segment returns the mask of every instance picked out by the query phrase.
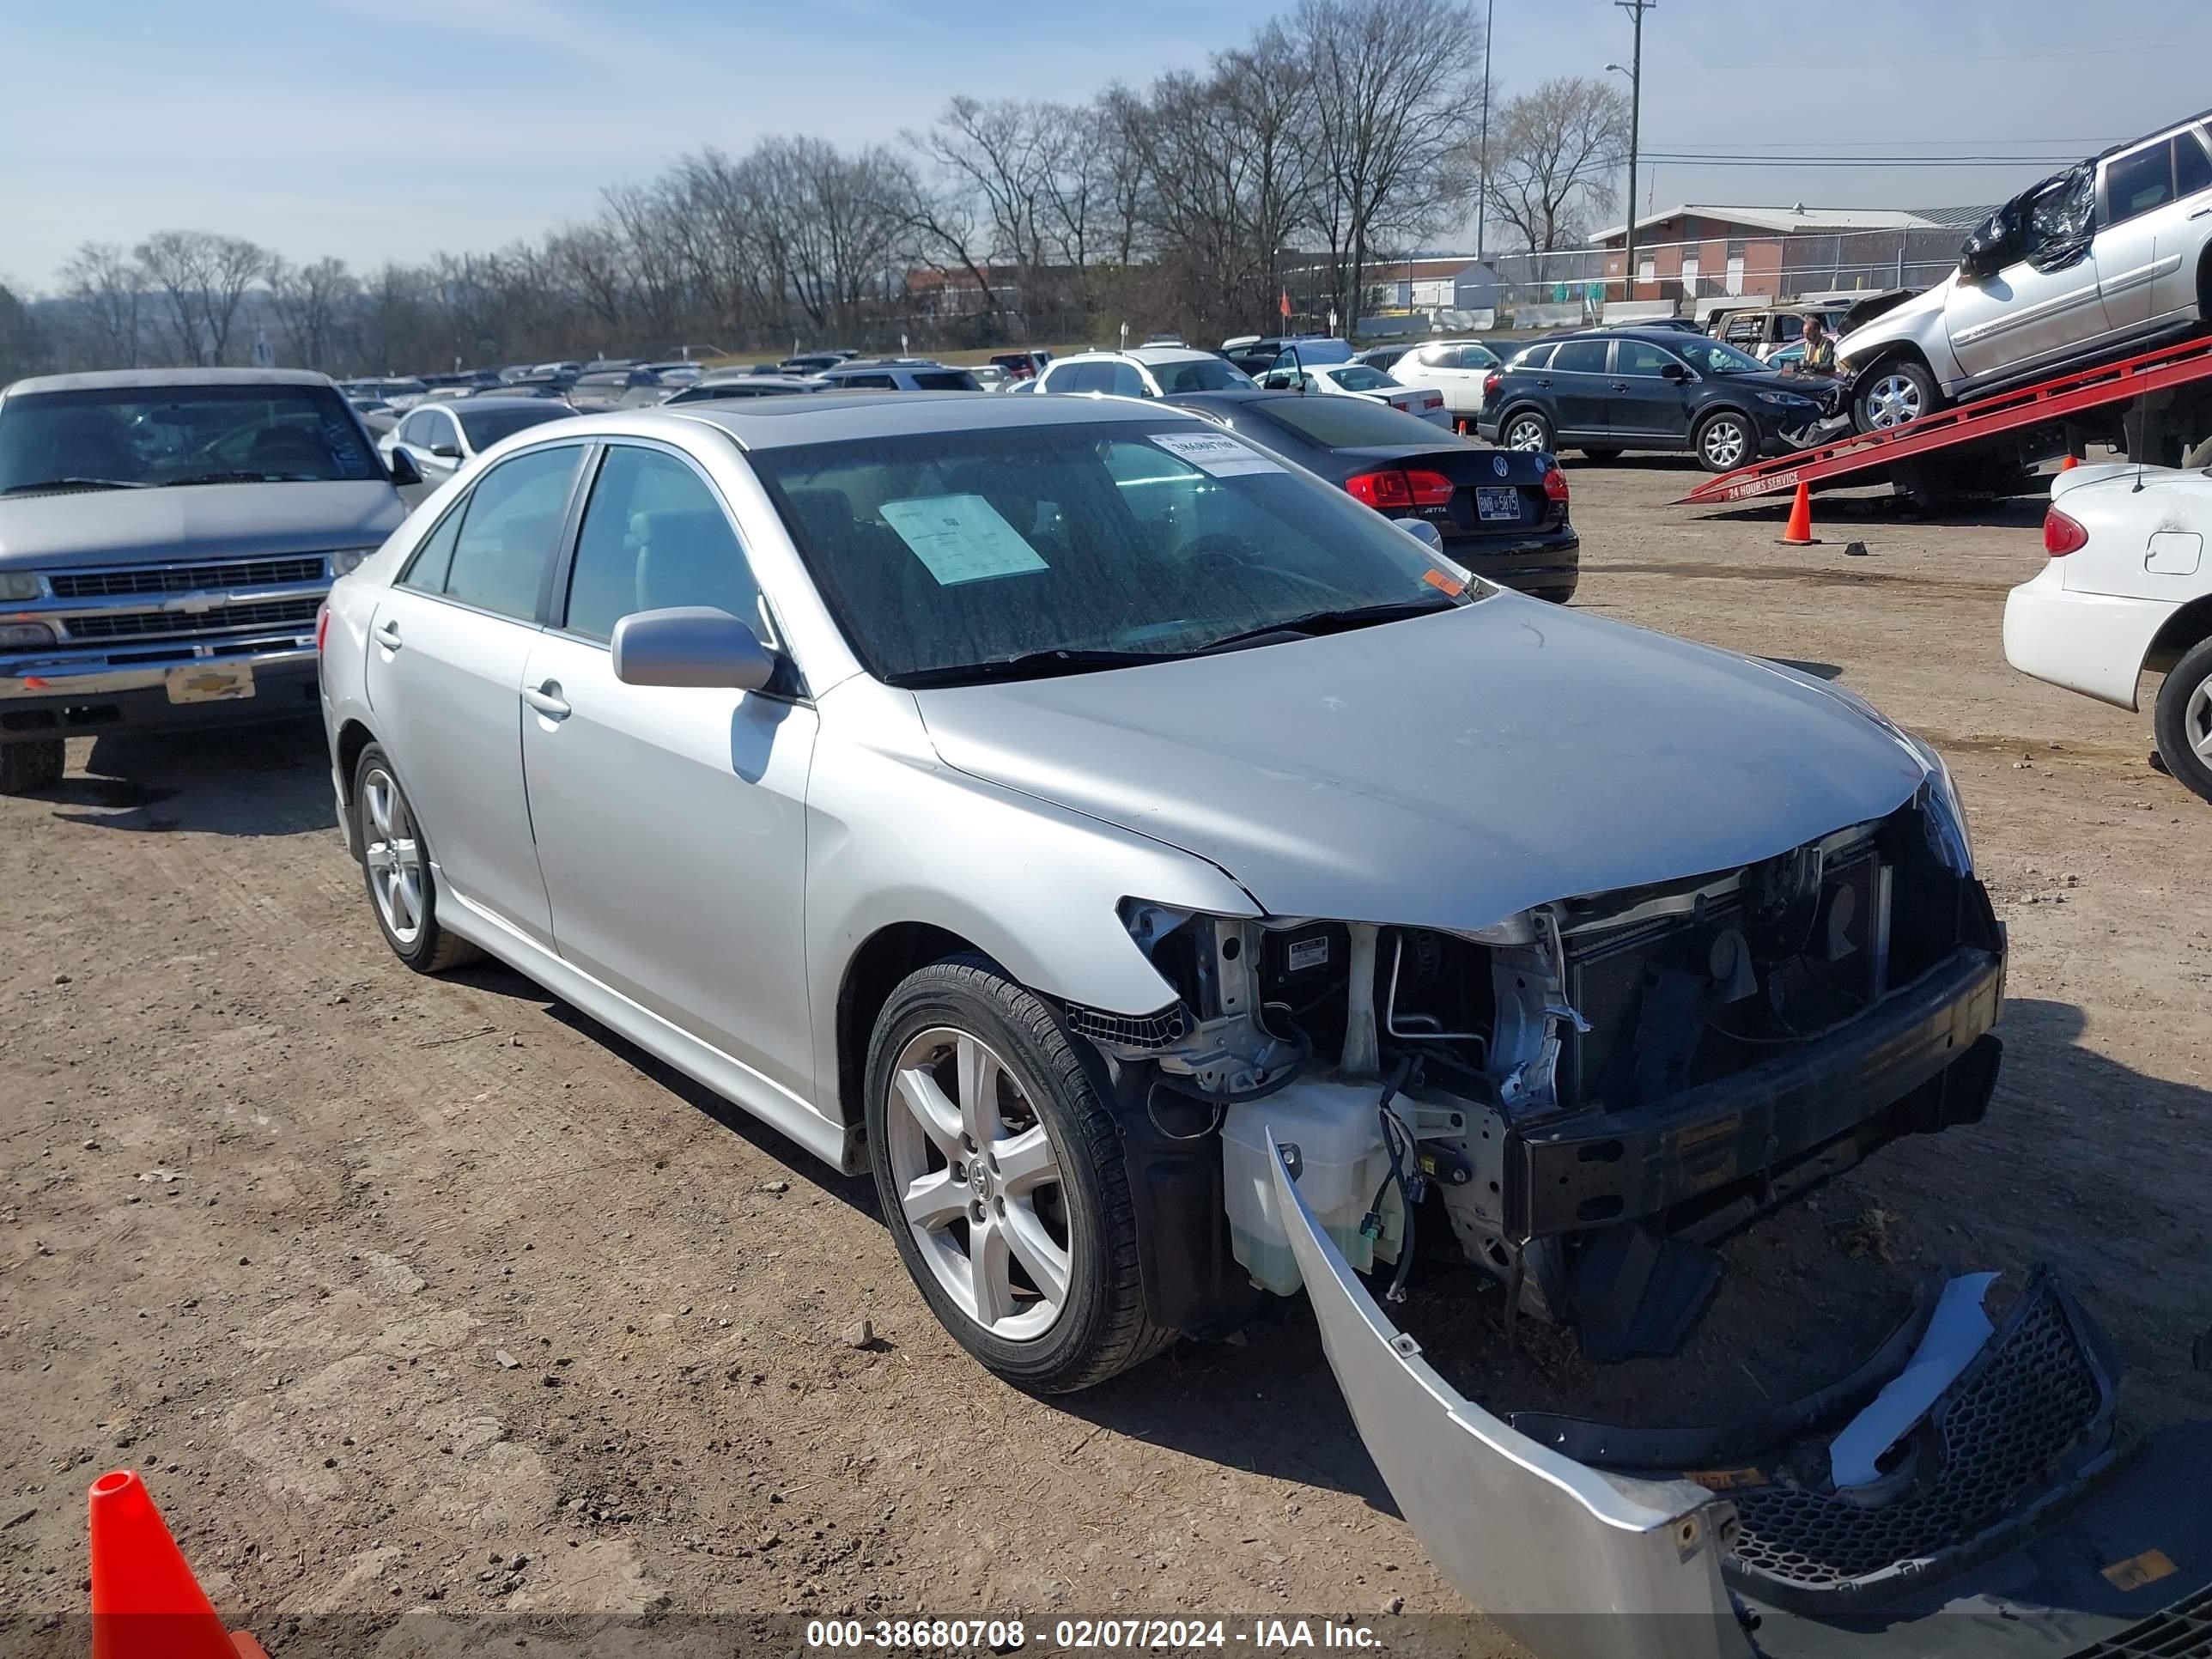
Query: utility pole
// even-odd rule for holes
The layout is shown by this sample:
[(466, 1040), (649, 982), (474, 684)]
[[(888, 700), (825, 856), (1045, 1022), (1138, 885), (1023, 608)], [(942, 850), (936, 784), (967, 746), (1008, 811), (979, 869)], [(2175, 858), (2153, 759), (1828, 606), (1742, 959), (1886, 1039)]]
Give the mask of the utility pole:
[(1487, 0), (1486, 13), (1485, 52), (1482, 82), (1476, 248), (1478, 263), (1484, 259), (1487, 188), (1487, 139), (1490, 120), (1491, 61), (1495, 0)]
[(1637, 167), (1640, 120), (1641, 33), (1644, 12), (1656, 8), (1656, 0), (1613, 0), (1617, 7), (1631, 15), (1632, 21), (1632, 53), (1629, 77), (1632, 82), (1632, 116), (1628, 163), (1624, 298), (1633, 300), (1636, 277), (1637, 210), (1636, 204)]

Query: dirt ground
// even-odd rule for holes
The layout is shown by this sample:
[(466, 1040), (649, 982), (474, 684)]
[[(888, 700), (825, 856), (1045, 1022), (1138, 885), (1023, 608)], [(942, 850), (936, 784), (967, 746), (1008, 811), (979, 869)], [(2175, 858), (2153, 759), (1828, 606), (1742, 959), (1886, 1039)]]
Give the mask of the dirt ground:
[[(907, 1282), (866, 1182), (842, 1179), (502, 969), (415, 978), (382, 947), (334, 825), (319, 732), (71, 744), (70, 776), (45, 798), (0, 801), (0, 1619), (72, 1613), (85, 1606), (84, 1487), (107, 1467), (142, 1469), (219, 1604), (270, 1641), (317, 1613), (546, 1612), (1320, 1614), (1464, 1613), (1389, 1504), (1334, 1390), (1306, 1312), (1248, 1346), (1191, 1346), (1085, 1397), (1043, 1403), (999, 1384), (957, 1350)], [(1926, 1269), (2057, 1266), (2118, 1342), (2138, 1424), (2205, 1410), (2212, 1379), (2191, 1369), (2191, 1341), (2212, 1319), (2210, 808), (2150, 768), (2148, 722), (2012, 674), (2000, 653), (2002, 595), (2042, 559), (2033, 501), (1935, 522), (1823, 498), (1818, 548), (1778, 546), (1778, 508), (1715, 514), (1667, 506), (1697, 475), (1658, 461), (1572, 470), (1588, 608), (1835, 675), (1945, 750), (1969, 805), (1983, 870), (2013, 938), (2003, 1080), (1985, 1125), (1908, 1141), (1731, 1247), (1729, 1286), (1662, 1417), (1703, 1421), (1739, 1373), (1756, 1399), (1798, 1387), (1821, 1344), (1870, 1342)], [(1557, 1343), (1501, 1361), (1494, 1297), (1425, 1271), (1413, 1316), (1459, 1310), (1449, 1352), (1473, 1383), (1650, 1399), (1665, 1382), (1588, 1379)], [(864, 1350), (842, 1339), (864, 1316), (878, 1339)]]

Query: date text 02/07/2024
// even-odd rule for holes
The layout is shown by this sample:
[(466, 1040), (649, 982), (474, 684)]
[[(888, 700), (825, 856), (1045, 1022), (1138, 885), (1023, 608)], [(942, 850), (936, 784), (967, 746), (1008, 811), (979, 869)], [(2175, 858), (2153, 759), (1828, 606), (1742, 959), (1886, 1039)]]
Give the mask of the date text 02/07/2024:
[[(1380, 1645), (1375, 1633), (1364, 1625), (1321, 1619), (1255, 1619), (1240, 1625), (1219, 1619), (1059, 1619), (1051, 1628), (1051, 1646), (1060, 1651), (1117, 1650), (1160, 1651), (1243, 1646), (1259, 1651), (1285, 1651), (1299, 1649), (1369, 1649)], [(1021, 1620), (937, 1620), (915, 1618), (894, 1620), (817, 1620), (808, 1621), (804, 1633), (807, 1649), (821, 1650), (989, 1650), (1005, 1654), (1045, 1638), (1042, 1628), (1032, 1634)]]

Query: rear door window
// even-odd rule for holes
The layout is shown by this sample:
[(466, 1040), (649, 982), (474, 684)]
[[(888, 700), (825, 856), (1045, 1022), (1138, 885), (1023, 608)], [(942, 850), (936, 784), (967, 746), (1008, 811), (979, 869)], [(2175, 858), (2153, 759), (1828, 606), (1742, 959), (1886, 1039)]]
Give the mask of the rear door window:
[(535, 619), (540, 587), (561, 536), (583, 447), (567, 444), (528, 451), (498, 464), (482, 476), (462, 509), (441, 591), (457, 601), (520, 621)]
[(1601, 374), (1605, 372), (1610, 340), (1571, 340), (1561, 343), (1555, 352), (1551, 366), (1553, 371)]

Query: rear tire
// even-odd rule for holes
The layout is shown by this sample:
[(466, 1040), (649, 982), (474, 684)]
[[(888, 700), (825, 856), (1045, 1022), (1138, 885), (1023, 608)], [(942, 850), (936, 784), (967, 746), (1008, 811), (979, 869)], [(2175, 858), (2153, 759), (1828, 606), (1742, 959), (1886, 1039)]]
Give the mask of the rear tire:
[(1116, 1126), (1078, 1048), (1050, 1007), (981, 956), (961, 955), (919, 969), (894, 988), (874, 1024), (866, 1070), (866, 1129), (881, 1205), (903, 1262), (938, 1318), (970, 1354), (1010, 1383), (1043, 1395), (1089, 1388), (1155, 1355), (1176, 1336), (1150, 1321), (1139, 1267), (1139, 1230)]
[(373, 913), (389, 947), (404, 963), (419, 973), (434, 974), (482, 957), (482, 949), (441, 927), (437, 918), (438, 895), (430, 858), (419, 824), (388, 755), (380, 744), (372, 743), (362, 750), (356, 762), (352, 797), (356, 835)]
[(65, 744), (61, 738), (0, 744), (0, 795), (20, 795), (50, 787), (61, 780), (65, 766)]
[(1524, 409), (1512, 412), (1501, 422), (1499, 447), (1510, 450), (1552, 453), (1554, 447), (1553, 428), (1548, 419), (1537, 410)]
[(1945, 401), (1930, 370), (1911, 358), (1894, 358), (1878, 363), (1861, 375), (1853, 391), (1851, 405), (1854, 423), (1862, 434), (1893, 430), (1936, 412)]
[(2212, 638), (2192, 647), (2166, 676), (2154, 706), (2154, 733), (2159, 753), (2169, 773), (2204, 799), (2212, 802)]

